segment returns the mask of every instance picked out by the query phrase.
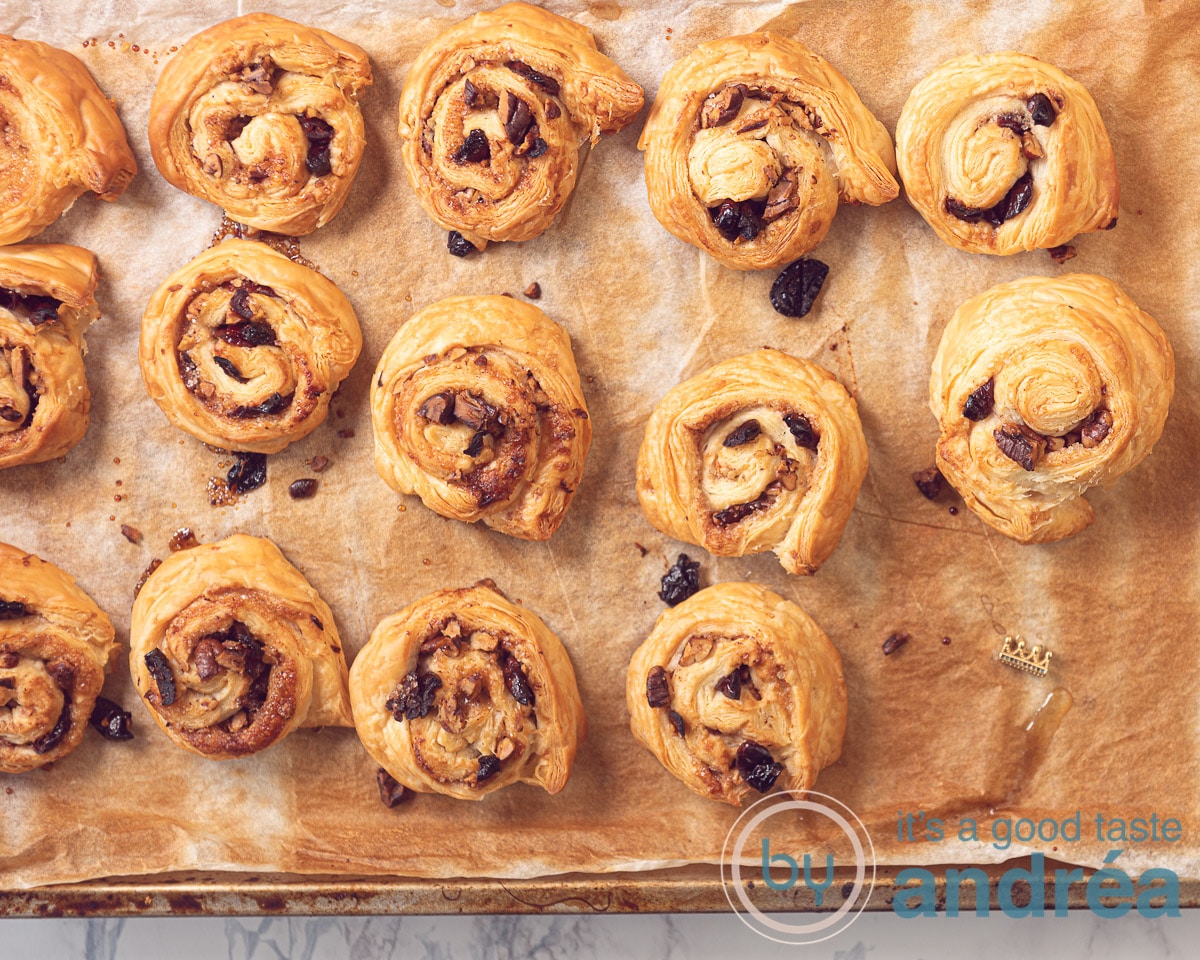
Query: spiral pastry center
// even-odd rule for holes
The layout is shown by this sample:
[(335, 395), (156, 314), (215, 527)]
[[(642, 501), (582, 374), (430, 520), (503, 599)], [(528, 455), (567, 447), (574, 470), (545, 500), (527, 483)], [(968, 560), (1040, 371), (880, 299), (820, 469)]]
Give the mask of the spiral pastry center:
[(733, 525), (754, 513), (780, 507), (782, 515), (787, 516), (796, 502), (803, 498), (810, 486), (819, 439), (808, 420), (799, 413), (764, 410), (720, 420), (707, 430), (703, 443), (702, 489), (711, 508), (713, 521), (722, 526)]
[(793, 695), (771, 653), (759, 640), (745, 636), (726, 636), (701, 633), (690, 636), (680, 647), (680, 652), (670, 676), (672, 707), (682, 723), (672, 720), (678, 734), (684, 738), (692, 755), (707, 769), (705, 779), (721, 780), (735, 770), (760, 792), (769, 789), (784, 768), (776, 761), (790, 751), (787, 709)]
[(838, 206), (838, 187), (826, 141), (816, 132), (821, 126), (820, 118), (777, 94), (755, 90), (739, 82), (708, 95), (700, 114), (700, 129), (694, 135), (687, 159), (688, 174), (694, 196), (707, 207), (717, 229), (731, 242), (751, 241), (787, 212), (800, 207), (822, 224), (821, 233), (829, 227)]
[(431, 633), (421, 644), (417, 665), (390, 695), (384, 706), (396, 722), (407, 724), (416, 760), (429, 775), (443, 783), (463, 783), (476, 786), (494, 777), (507, 762), (516, 766), (521, 757), (533, 749), (538, 724), (535, 705), (539, 681), (526, 674), (515, 639), (501, 631), (471, 628), (452, 618)]
[(1102, 379), (1088, 351), (1080, 344), (1057, 341), (1046, 341), (1030, 345), (1021, 356), (1013, 359), (995, 379), (999, 397), (1012, 397), (1013, 407), (1022, 421), (1036, 432), (1045, 436), (1062, 436), (1073, 430), (1100, 405), (1103, 397)]
[(332, 175), (343, 176), (344, 134), (325, 119), (345, 107), (346, 99), (331, 78), (292, 72), (266, 58), (239, 67), (195, 102), (190, 111), (191, 149), (205, 175), (220, 183), (226, 195), (241, 200), (254, 198), (287, 199), (312, 190), (312, 180)]
[(179, 367), (185, 387), (213, 411), (240, 419), (280, 414), (294, 402), (311, 403), (314, 398), (306, 395), (296, 398), (300, 378), (311, 379), (305, 355), (279, 339), (300, 322), (283, 299), (271, 289), (244, 279), (224, 284), (193, 299), (186, 310), (184, 326), (177, 345)]
[[(44, 741), (54, 730), (66, 708), (66, 692), (40, 659), (34, 659), (9, 652), (0, 652), (0, 740), (16, 745), (36, 744)], [(65, 664), (60, 662), (54, 665), (57, 674)]]
[(36, 395), (32, 382), (35, 373), (27, 351), (22, 346), (9, 346), (0, 342), (0, 435), (17, 432), (27, 426), (36, 402)]
[(38, 176), (39, 163), (35, 153), (31, 150), (28, 137), (21, 120), (28, 116), (16, 92), (5, 83), (0, 89), (0, 197), (20, 197), (27, 191), (29, 186)]

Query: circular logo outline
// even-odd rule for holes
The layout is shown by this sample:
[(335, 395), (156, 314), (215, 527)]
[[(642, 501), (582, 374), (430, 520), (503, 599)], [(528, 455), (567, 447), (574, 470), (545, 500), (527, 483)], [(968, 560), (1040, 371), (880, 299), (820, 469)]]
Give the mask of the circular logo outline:
[[(767, 939), (788, 945), (813, 944), (829, 939), (848, 927), (864, 910), (872, 895), (877, 872), (873, 840), (860, 818), (843, 801), (816, 791), (785, 791), (761, 798), (741, 812), (727, 834), (722, 849), (720, 866), (723, 891), (731, 909), (747, 927)], [(771, 817), (792, 810), (806, 810), (820, 815), (831, 821), (847, 836), (855, 853), (855, 880), (850, 894), (839, 909), (816, 922), (802, 925), (787, 924), (770, 918), (751, 902), (741, 881), (742, 856), (748, 837), (755, 827)], [(782, 939), (755, 925), (749, 918), (753, 917), (766, 928), (781, 934), (801, 935), (820, 932), (835, 924), (850, 913), (865, 884), (866, 862), (862, 840), (846, 816), (838, 810), (811, 798), (819, 798), (837, 805), (856, 823), (870, 850), (871, 866), (871, 888), (849, 920), (829, 933), (815, 939)], [(793, 799), (778, 803), (782, 793)], [(737, 897), (737, 904), (729, 892), (731, 884)], [(765, 804), (771, 805), (756, 814), (755, 809)], [(729, 848), (732, 839), (733, 845), (732, 856)], [(741, 826), (748, 816), (750, 821)]]

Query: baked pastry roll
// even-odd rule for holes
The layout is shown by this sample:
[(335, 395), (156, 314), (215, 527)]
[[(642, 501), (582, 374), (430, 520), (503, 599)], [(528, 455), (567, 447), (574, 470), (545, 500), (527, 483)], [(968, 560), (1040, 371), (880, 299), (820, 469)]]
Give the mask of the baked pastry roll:
[(676, 237), (702, 249), (728, 267), (742, 271), (780, 267), (812, 250), (825, 236), (841, 202), (880, 205), (898, 196), (893, 148), (886, 129), (863, 104), (854, 89), (829, 63), (793, 40), (764, 32), (706, 42), (673, 65), (664, 77), (638, 144), (645, 153), (645, 176), (650, 205), (657, 220)]
[(12, 546), (0, 543), (0, 773), (22, 773), (61, 759), (78, 746), (102, 686), (109, 659), (119, 645), (114, 642), (114, 629), (108, 617), (60, 568)]
[(163, 282), (147, 306), (141, 331), (139, 361), (147, 391), (173, 424), (204, 442), (224, 449), (271, 454), (304, 437), (325, 420), (332, 395), (355, 364), (363, 344), (354, 309), (333, 282), (262, 243), (229, 238), (202, 253)]
[(616, 64), (598, 52), (590, 31), (576, 23), (525, 3), (512, 3), (475, 15), (443, 32), (419, 54), (406, 79), (400, 100), (399, 129), (406, 172), (420, 203), (433, 220), (483, 250), (488, 241), (524, 241), (540, 235), (551, 224), (573, 191), (583, 143), (620, 130), (632, 121), (643, 105), (643, 91)]
[(1092, 486), (1111, 483), (1147, 457), (1162, 431), (1174, 389), (1174, 352), (1160, 326), (1111, 281), (1095, 275), (1077, 274), (1054, 278), (1030, 277), (998, 286), (962, 304), (944, 331), (932, 368), (929, 403), (939, 424), (936, 465), (970, 507), (987, 525), (1022, 543), (1057, 541), (1075, 535), (1093, 523), (1093, 510), (1082, 494)]
[(438, 590), (381, 621), (354, 662), (350, 678), (351, 701), (358, 734), (368, 752), (398, 782), (409, 789), (475, 800), (515, 782), (535, 783), (554, 795), (565, 787), (576, 752), (586, 733), (586, 723), (571, 662), (561, 642), (534, 613), (507, 600), (489, 580), (470, 588)]
[(582, 475), (592, 433), (568, 334), (535, 306), (502, 296), (458, 296), (439, 301), (418, 312), (400, 328), (382, 355), (371, 386), (371, 401), (376, 471), (396, 492), (418, 495), (426, 506), (445, 517), (470, 522), (480, 521), (493, 529), (526, 540), (548, 540), (561, 523)]
[(867, 469), (867, 448), (854, 400), (832, 374), (815, 364), (769, 348), (722, 362), (675, 387), (658, 403), (647, 424), (637, 463), (637, 492), (645, 517), (664, 534), (701, 546), (717, 556), (739, 556), (773, 550), (788, 573), (810, 575), (833, 553), (848, 520)]
[(82, 439), (89, 425), (90, 395), (83, 360), (85, 330), (101, 313), (94, 296), (98, 278), (96, 259), (91, 252), (73, 245), (28, 245), (0, 247), (0, 468), (46, 461), (64, 455)]
[(38, 233), (65, 212), (79, 196), (89, 190), (108, 202), (118, 200), (138, 170), (119, 117), (84, 65), (70, 53), (38, 41), (19, 40), (0, 33), (0, 198), (0, 244), (12, 244)]
[(806, 791), (814, 785), (819, 771), (839, 759), (847, 718), (847, 696), (840, 656), (830, 640), (799, 606), (754, 583), (724, 583), (704, 589), (661, 614), (650, 635), (632, 656), (627, 675), (626, 694), (633, 736), (694, 793), (738, 806), (777, 785), (783, 790)]
[(294, 236), (307, 235), (333, 218), (344, 204), (357, 172), (365, 144), (364, 125), (356, 98), (372, 81), (370, 62), (362, 49), (329, 33), (268, 14), (254, 13), (220, 23), (194, 36), (175, 54), (161, 74), (150, 107), (149, 139), (154, 161), (164, 178), (179, 189), (220, 206), (232, 220), (257, 228)]
[(1085, 87), (1052, 65), (1018, 52), (963, 56), (944, 63), (916, 85), (903, 108), (896, 131), (898, 167), (909, 201), (945, 243), (969, 252), (1005, 255), (1064, 244), (1078, 234), (1116, 226), (1119, 194), (1114, 155), (1097, 107)]
[(130, 665), (135, 685), (157, 724), (179, 746), (213, 760), (245, 757), (275, 744), (300, 727), (351, 726), (346, 662), (332, 612), (304, 577), (269, 540), (237, 534), (225, 540), (180, 551), (163, 562), (144, 583), (133, 606), (130, 639)]

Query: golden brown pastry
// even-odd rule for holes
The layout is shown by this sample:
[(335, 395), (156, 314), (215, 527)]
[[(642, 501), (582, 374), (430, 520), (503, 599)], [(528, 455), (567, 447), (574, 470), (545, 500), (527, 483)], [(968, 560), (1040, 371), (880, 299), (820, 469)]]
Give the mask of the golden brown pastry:
[(668, 69), (638, 144), (645, 153), (645, 175), (650, 205), (657, 220), (678, 238), (704, 250), (726, 266), (742, 271), (780, 267), (812, 250), (825, 236), (841, 202), (880, 205), (898, 196), (893, 148), (886, 129), (863, 104), (854, 89), (829, 63), (793, 40), (764, 32), (706, 42)]
[(1092, 486), (1111, 483), (1146, 458), (1161, 434), (1174, 390), (1174, 360), (1171, 345), (1155, 320), (1140, 310), (1113, 282), (1095, 275), (1075, 274), (1055, 278), (1029, 277), (996, 287), (961, 304), (944, 332), (932, 367), (930, 406), (939, 422), (937, 466), (970, 507), (989, 526), (1022, 543), (1057, 541), (1075, 535), (1093, 523), (1093, 510), (1082, 494)]
[(724, 583), (704, 589), (661, 614), (651, 634), (632, 656), (627, 675), (626, 696), (634, 736), (673, 774), (697, 794), (737, 806), (777, 785), (783, 790), (806, 791), (812, 787), (820, 770), (839, 759), (847, 718), (847, 696), (839, 652), (802, 608), (755, 583)]
[(84, 331), (101, 313), (94, 297), (98, 276), (95, 255), (74, 245), (28, 245), (0, 247), (0, 468), (49, 460), (62, 456), (78, 443), (88, 429), (91, 398), (83, 364)]
[(307, 235), (333, 218), (343, 205), (354, 180), (365, 147), (364, 124), (356, 98), (372, 81), (370, 62), (362, 49), (329, 33), (268, 14), (254, 13), (218, 24), (191, 38), (168, 63), (157, 84), (150, 108), (149, 138), (154, 161), (165, 179), (178, 188), (220, 206), (232, 220), (254, 227), (294, 236)]
[(515, 782), (536, 783), (553, 795), (565, 787), (578, 746), (586, 736), (586, 723), (571, 662), (561, 642), (534, 613), (507, 600), (489, 580), (470, 588), (438, 590), (382, 621), (355, 660), (349, 681), (356, 729), (367, 751), (392, 777), (409, 789), (475, 800)]
[(0, 773), (22, 773), (61, 759), (78, 746), (102, 686), (109, 659), (118, 647), (110, 620), (63, 570), (15, 547), (0, 543)]
[(482, 250), (489, 241), (524, 241), (540, 235), (551, 224), (574, 189), (581, 145), (628, 125), (643, 106), (643, 90), (597, 49), (591, 33), (579, 24), (525, 3), (512, 3), (475, 15), (442, 33), (420, 53), (406, 79), (400, 101), (399, 129), (408, 179), (427, 214), (442, 227), (461, 235), (450, 239), (456, 256), (471, 252), (464, 240)]
[(943, 64), (917, 84), (903, 108), (895, 134), (900, 175), (909, 201), (945, 243), (969, 252), (1005, 255), (1063, 245), (1079, 233), (1112, 228), (1117, 223), (1119, 192), (1114, 155), (1095, 102), (1083, 86), (1052, 65), (1019, 53), (1004, 52), (959, 57)]
[(325, 420), (332, 395), (354, 365), (362, 346), (361, 330), (351, 304), (331, 280), (259, 242), (229, 239), (207, 250), (167, 278), (152, 297), (143, 320), (138, 361), (147, 390), (172, 423), (203, 442), (225, 449), (270, 454), (304, 437)]
[(90, 190), (106, 201), (118, 200), (138, 170), (119, 117), (84, 65), (70, 53), (38, 41), (19, 40), (0, 33), (0, 227), (0, 244), (12, 244), (38, 233), (68, 209), (81, 194)]
[(848, 520), (867, 469), (867, 448), (854, 400), (831, 373), (812, 363), (769, 348), (722, 362), (675, 387), (658, 403), (647, 424), (637, 464), (637, 492), (645, 517), (664, 534), (701, 546), (717, 556), (739, 556), (774, 550), (785, 570), (793, 574), (811, 575), (833, 552)]
[(130, 665), (135, 685), (158, 725), (178, 745), (212, 760), (249, 756), (276, 743), (300, 727), (351, 726), (346, 662), (332, 613), (306, 579), (269, 540), (237, 534), (225, 540), (180, 551), (163, 562), (144, 583), (133, 606), (130, 641)]
[(567, 333), (536, 307), (505, 296), (459, 296), (439, 301), (418, 312), (400, 328), (383, 354), (372, 381), (371, 401), (377, 473), (397, 492), (418, 495), (426, 506), (443, 516), (468, 522), (480, 521), (498, 531), (526, 540), (548, 540), (562, 521), (581, 478), (591, 438), (591, 427)]

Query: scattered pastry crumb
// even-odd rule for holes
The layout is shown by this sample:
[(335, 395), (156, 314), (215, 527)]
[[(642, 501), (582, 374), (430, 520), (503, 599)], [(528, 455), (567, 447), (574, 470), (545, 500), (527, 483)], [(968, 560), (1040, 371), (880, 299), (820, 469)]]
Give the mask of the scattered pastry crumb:
[(122, 524), (120, 528), (120, 532), (130, 543), (135, 544), (141, 543), (143, 539), (142, 533), (136, 528), (127, 524)]
[(926, 499), (934, 500), (941, 494), (943, 479), (937, 467), (933, 466), (925, 470), (913, 472), (912, 478), (919, 491)]
[(540, 299), (542, 293), (541, 288), (539, 283), (535, 281), (530, 284), (524, 291), (524, 295), (529, 298), (535, 300)]

